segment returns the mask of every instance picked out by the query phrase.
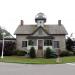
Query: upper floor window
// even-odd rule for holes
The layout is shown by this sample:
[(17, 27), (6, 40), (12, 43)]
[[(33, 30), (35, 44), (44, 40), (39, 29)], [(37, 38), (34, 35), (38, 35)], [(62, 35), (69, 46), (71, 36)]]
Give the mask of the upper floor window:
[(22, 41), (22, 47), (27, 47), (27, 41)]

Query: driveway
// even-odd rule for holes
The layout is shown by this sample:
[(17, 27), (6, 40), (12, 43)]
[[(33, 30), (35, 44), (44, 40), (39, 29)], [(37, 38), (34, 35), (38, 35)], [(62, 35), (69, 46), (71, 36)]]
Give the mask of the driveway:
[(52, 65), (54, 64), (50, 65), (39, 65), (25, 64), (19, 64), (5, 63), (0, 63), (0, 75), (75, 75), (75, 65), (67, 64), (56, 64)]

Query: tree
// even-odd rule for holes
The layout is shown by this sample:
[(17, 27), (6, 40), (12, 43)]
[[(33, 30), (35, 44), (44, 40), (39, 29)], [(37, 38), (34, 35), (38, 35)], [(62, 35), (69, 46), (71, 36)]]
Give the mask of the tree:
[(2, 39), (2, 30), (0, 26), (0, 39)]
[(45, 56), (46, 58), (50, 58), (51, 56), (50, 57), (51, 53), (51, 49), (49, 47), (47, 48), (46, 49)]
[(9, 32), (1, 27), (0, 28), (0, 56), (2, 51), (2, 46), (3, 42), (2, 41), (3, 38), (2, 33), (5, 32), (6, 34), (4, 37), (4, 55), (12, 55), (13, 53), (14, 48), (15, 50), (15, 42), (9, 41), (5, 41), (6, 39), (10, 39), (10, 37), (8, 38), (5, 36), (12, 36)]
[(36, 57), (35, 48), (33, 47), (31, 47), (29, 54), (29, 55), (31, 58), (35, 58)]
[[(15, 48), (15, 42), (9, 41), (5, 41), (4, 46), (4, 55), (9, 56), (14, 54)], [(2, 52), (2, 42), (0, 42), (0, 56)]]
[(72, 39), (69, 37), (66, 41), (66, 49), (70, 51), (74, 50), (72, 49), (73, 43)]
[(2, 33), (5, 32), (6, 33), (5, 37), (8, 36), (13, 36), (5, 29), (3, 29), (0, 25), (0, 39), (2, 39)]

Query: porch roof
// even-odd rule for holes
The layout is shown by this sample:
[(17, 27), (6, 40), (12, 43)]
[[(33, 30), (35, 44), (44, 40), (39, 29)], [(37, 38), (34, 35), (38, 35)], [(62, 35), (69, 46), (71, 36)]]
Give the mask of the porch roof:
[(54, 39), (54, 37), (52, 36), (28, 36), (27, 39)]

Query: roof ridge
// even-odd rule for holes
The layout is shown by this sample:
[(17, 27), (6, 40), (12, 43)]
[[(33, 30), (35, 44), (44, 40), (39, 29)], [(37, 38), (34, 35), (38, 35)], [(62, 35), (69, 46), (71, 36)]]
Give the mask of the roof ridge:
[[(44, 29), (46, 30), (47, 28), (47, 32), (50, 34), (67, 34), (67, 32), (64, 26), (64, 25), (59, 26), (58, 24), (53, 25), (49, 24), (45, 24)], [(34, 31), (39, 27), (36, 25), (22, 25), (24, 26), (19, 25), (16, 30), (14, 34), (30, 34), (34, 32), (32, 31)], [(56, 31), (57, 29), (57, 33)]]

